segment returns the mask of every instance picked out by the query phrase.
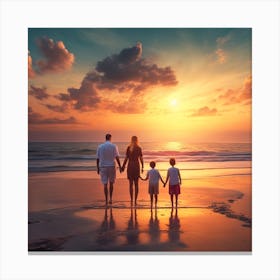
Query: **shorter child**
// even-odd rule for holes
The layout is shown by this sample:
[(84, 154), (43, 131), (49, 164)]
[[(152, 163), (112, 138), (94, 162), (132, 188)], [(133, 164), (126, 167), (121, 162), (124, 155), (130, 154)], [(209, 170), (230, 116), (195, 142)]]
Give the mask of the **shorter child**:
[(157, 203), (159, 191), (159, 179), (164, 185), (164, 182), (158, 170), (156, 168), (155, 170), (156, 163), (153, 161), (151, 161), (150, 164), (151, 169), (147, 172), (146, 178), (144, 179), (140, 177), (140, 179), (144, 180), (148, 180), (149, 178), (149, 191), (151, 202), (151, 210), (153, 206), (153, 195), (155, 199), (155, 207), (157, 207)]
[(176, 162), (174, 158), (170, 158), (169, 162), (172, 167), (169, 168), (167, 172), (167, 176), (166, 180), (164, 184), (164, 188), (169, 179), (169, 192), (171, 200), (172, 206), (173, 209), (173, 198), (175, 194), (176, 203), (176, 207), (177, 209), (178, 200), (178, 196), (180, 193), (181, 177), (179, 169), (173, 166), (177, 163)]

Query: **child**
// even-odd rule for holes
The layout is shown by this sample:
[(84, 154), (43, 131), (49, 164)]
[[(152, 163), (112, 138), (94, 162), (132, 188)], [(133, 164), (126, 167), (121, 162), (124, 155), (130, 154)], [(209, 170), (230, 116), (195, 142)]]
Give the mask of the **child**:
[(167, 176), (166, 181), (164, 184), (164, 188), (169, 179), (169, 192), (171, 200), (172, 206), (173, 209), (173, 198), (175, 194), (176, 203), (176, 207), (177, 209), (178, 197), (178, 196), (180, 193), (181, 177), (179, 169), (173, 166), (177, 163), (176, 162), (174, 158), (170, 158), (169, 162), (172, 167), (169, 168), (167, 172)]
[(151, 169), (147, 172), (146, 178), (144, 179), (140, 177), (140, 179), (144, 180), (148, 180), (149, 178), (149, 191), (151, 202), (151, 210), (153, 206), (153, 195), (155, 198), (155, 208), (157, 207), (157, 203), (159, 190), (159, 179), (164, 185), (164, 182), (158, 170), (156, 168), (155, 170), (156, 163), (153, 161), (151, 161), (150, 164)]

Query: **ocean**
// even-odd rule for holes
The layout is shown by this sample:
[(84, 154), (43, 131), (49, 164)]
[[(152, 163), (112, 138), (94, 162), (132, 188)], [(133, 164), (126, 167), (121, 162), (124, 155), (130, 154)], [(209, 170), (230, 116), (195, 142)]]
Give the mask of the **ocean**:
[[(143, 142), (141, 144), (145, 166), (145, 170), (149, 170), (149, 162), (153, 160), (157, 164), (156, 168), (160, 171), (165, 172), (169, 166), (169, 158), (173, 156), (176, 160), (176, 165), (183, 173), (182, 179), (196, 178), (202, 176), (251, 175), (252, 147), (250, 143), (199, 143), (194, 144), (179, 142)], [(96, 150), (100, 142), (28, 142), (28, 169), (29, 173), (40, 172), (55, 172), (78, 171), (92, 171), (96, 170)], [(116, 142), (119, 150), (121, 163), (124, 159), (128, 142)]]

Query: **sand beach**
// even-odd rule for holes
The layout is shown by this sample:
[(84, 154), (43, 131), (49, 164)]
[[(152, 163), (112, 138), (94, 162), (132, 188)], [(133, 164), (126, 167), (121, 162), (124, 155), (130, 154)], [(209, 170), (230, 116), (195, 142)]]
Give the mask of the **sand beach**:
[(76, 171), (72, 172), (57, 172), (35, 173), (29, 174), (28, 191), (28, 203), (29, 207), (28, 218), (28, 253), (45, 252), (118, 252), (235, 252), (251, 253), (252, 248), (251, 180), (251, 175), (235, 175), (183, 180), (179, 200), (179, 208), (172, 210), (167, 189), (160, 186), (159, 200), (157, 209), (150, 209), (148, 190), (148, 185), (146, 181), (141, 181), (139, 190), (138, 205), (131, 207), (129, 198), (128, 183), (124, 174), (119, 174), (114, 188), (113, 203), (109, 208), (104, 205), (103, 187), (95, 171)]

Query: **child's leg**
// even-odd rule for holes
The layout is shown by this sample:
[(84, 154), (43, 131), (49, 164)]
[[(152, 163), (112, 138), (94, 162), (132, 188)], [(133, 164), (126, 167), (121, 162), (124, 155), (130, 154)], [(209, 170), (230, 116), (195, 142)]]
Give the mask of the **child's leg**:
[(170, 195), (171, 199), (172, 209), (173, 207), (173, 194)]
[(155, 194), (155, 207), (157, 207), (158, 196), (159, 195)]
[(152, 210), (153, 204), (153, 194), (150, 194), (150, 196), (151, 208)]
[(175, 195), (176, 201), (176, 207), (177, 209), (178, 201), (178, 194)]

